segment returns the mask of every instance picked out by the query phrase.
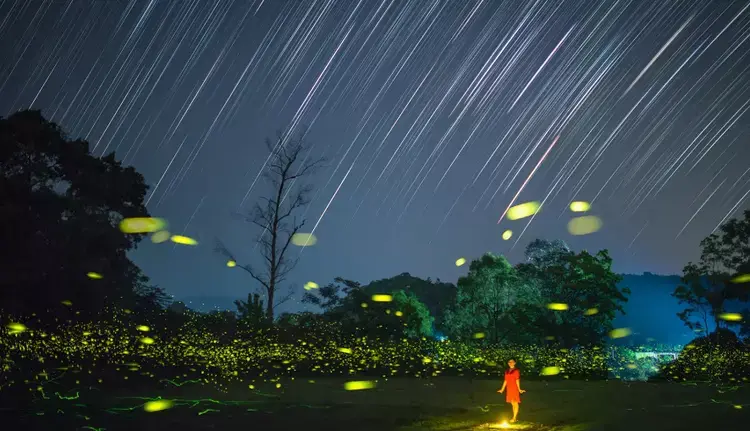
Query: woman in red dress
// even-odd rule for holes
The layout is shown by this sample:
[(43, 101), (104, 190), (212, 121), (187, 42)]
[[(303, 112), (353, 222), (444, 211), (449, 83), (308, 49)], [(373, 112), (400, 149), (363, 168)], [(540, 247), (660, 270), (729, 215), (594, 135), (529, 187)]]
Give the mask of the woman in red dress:
[(520, 371), (515, 366), (517, 362), (513, 359), (509, 359), (508, 364), (509, 368), (505, 371), (504, 382), (501, 389), (497, 392), (502, 393), (507, 389), (506, 396), (506, 402), (511, 404), (513, 413), (513, 417), (510, 421), (511, 423), (516, 422), (519, 409), (519, 405), (521, 402), (520, 395), (526, 391), (521, 389), (520, 384)]

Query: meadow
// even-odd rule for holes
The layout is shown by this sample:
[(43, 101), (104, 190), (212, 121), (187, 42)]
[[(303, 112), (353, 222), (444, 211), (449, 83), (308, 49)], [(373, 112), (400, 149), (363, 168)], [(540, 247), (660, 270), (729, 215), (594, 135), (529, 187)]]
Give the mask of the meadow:
[(750, 410), (750, 354), (745, 350), (730, 350), (707, 346), (686, 346), (677, 361), (663, 364), (651, 358), (635, 358), (638, 350), (654, 350), (655, 346), (563, 349), (552, 345), (504, 346), (423, 339), (375, 339), (331, 333), (326, 326), (289, 331), (275, 327), (226, 333), (187, 323), (177, 328), (160, 328), (157, 322), (137, 322), (125, 314), (108, 322), (63, 324), (50, 329), (34, 328), (33, 323), (9, 322), (0, 336), (2, 423), (18, 425), (14, 429), (160, 429), (168, 425), (185, 429), (259, 429), (456, 430), (501, 427), (509, 412), (502, 396), (496, 393), (506, 360), (511, 357), (518, 359), (526, 392), (520, 422), (510, 428), (536, 430), (651, 429), (729, 429), (745, 421)]

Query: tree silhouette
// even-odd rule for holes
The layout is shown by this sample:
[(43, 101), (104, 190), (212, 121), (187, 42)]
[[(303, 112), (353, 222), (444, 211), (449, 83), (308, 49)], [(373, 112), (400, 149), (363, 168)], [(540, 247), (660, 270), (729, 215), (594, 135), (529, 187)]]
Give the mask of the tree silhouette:
[(743, 220), (731, 219), (720, 227), (718, 232), (713, 233), (701, 241), (701, 255), (698, 263), (689, 262), (683, 269), (682, 284), (676, 288), (672, 295), (687, 308), (676, 315), (691, 329), (708, 332), (708, 321), (712, 320), (717, 330), (724, 325), (732, 324), (732, 322), (723, 323), (721, 316), (725, 311), (725, 305), (730, 301), (748, 301), (750, 297), (750, 282), (737, 282), (739, 276), (750, 273), (750, 210), (745, 210)]
[(4, 191), (0, 205), (0, 248), (4, 257), (0, 261), (0, 307), (10, 313), (50, 312), (59, 316), (89, 315), (100, 311), (105, 305), (115, 303), (128, 307), (135, 307), (139, 304), (159, 302), (165, 299), (163, 291), (152, 287), (139, 268), (128, 259), (126, 252), (136, 247), (143, 235), (126, 235), (116, 227), (124, 217), (148, 216), (143, 200), (147, 190), (143, 177), (131, 167), (123, 167), (112, 154), (101, 157), (90, 155), (87, 141), (69, 140), (58, 125), (45, 119), (39, 111), (22, 111), (0, 120), (0, 190)]
[(234, 301), (240, 321), (252, 327), (256, 327), (267, 321), (263, 301), (258, 293), (252, 293), (247, 295), (247, 301), (237, 300)]
[[(245, 220), (262, 229), (258, 241), (261, 247), (261, 253), (264, 263), (260, 271), (249, 264), (237, 265), (261, 285), (266, 295), (266, 318), (273, 321), (275, 307), (289, 299), (292, 294), (291, 290), (279, 299), (277, 296), (286, 277), (296, 265), (297, 259), (290, 257), (288, 253), (293, 237), (305, 226), (305, 220), (297, 220), (295, 212), (309, 203), (308, 196), (313, 188), (308, 184), (296, 184), (310, 174), (323, 163), (323, 159), (309, 160), (309, 151), (303, 140), (302, 135), (296, 138), (286, 138), (279, 133), (275, 142), (266, 140), (270, 155), (267, 163), (268, 169), (263, 175), (273, 190), (269, 197), (261, 197)], [(216, 250), (236, 262), (234, 255), (222, 242), (218, 241)]]

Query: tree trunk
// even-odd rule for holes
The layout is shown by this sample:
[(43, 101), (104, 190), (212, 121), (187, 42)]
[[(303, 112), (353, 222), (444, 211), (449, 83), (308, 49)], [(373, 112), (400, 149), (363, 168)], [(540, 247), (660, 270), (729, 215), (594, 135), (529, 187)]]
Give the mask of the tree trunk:
[(267, 319), (271, 322), (273, 322), (274, 316), (274, 302), (275, 286), (271, 285), (273, 286), (268, 290), (268, 301), (266, 309), (266, 315)]

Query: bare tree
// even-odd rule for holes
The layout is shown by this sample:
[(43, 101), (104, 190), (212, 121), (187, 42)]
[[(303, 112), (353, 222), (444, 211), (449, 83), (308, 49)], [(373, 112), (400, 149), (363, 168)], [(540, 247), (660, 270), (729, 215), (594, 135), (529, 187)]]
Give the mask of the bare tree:
[[(285, 295), (281, 295), (281, 285), (297, 263), (298, 259), (289, 257), (289, 247), (295, 234), (299, 233), (306, 223), (304, 219), (298, 220), (294, 213), (309, 203), (308, 196), (312, 189), (311, 184), (303, 184), (301, 180), (323, 164), (323, 159), (310, 160), (308, 149), (304, 143), (302, 134), (299, 138), (285, 139), (280, 133), (275, 141), (266, 140), (270, 155), (267, 161), (267, 169), (263, 174), (272, 189), (269, 197), (261, 197), (250, 214), (244, 216), (245, 220), (262, 229), (258, 241), (264, 263), (262, 269), (257, 270), (248, 264), (236, 266), (245, 271), (262, 286), (266, 294), (266, 319), (273, 320), (275, 307), (290, 299), (293, 293), (290, 289)], [(218, 241), (216, 250), (236, 263), (234, 255), (225, 245)]]

